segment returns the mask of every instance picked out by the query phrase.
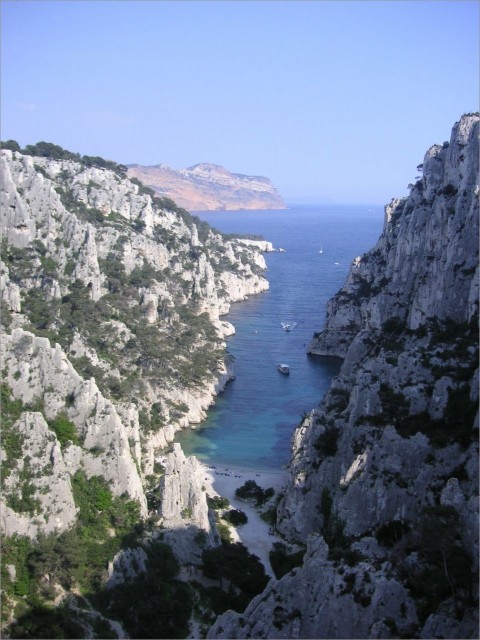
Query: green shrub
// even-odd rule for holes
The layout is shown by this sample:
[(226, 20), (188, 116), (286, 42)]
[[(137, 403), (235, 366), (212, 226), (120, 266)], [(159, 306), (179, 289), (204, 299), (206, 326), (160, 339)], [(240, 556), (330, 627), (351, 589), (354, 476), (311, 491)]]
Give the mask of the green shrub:
[(227, 509), (230, 503), (228, 499), (224, 497), (220, 496), (216, 496), (210, 497), (212, 496), (207, 495), (207, 504), (209, 508), (217, 510), (222, 509)]
[(20, 417), (23, 411), (27, 410), (20, 399), (14, 399), (10, 387), (6, 384), (2, 382), (1, 389), (1, 416), (2, 420), (1, 443), (5, 456), (1, 462), (2, 479), (5, 480), (16, 465), (22, 454), (22, 445), (25, 437), (12, 427)]
[(20, 496), (15, 493), (7, 495), (6, 499), (7, 505), (17, 513), (26, 513), (32, 516), (40, 512), (40, 508), (41, 506), (39, 500), (33, 497), (36, 490), (34, 485), (30, 481), (26, 480), (22, 482)]
[(17, 141), (13, 140), (8, 140), (6, 141), (1, 141), (0, 144), (0, 148), (18, 152), (22, 151)]
[(450, 197), (456, 195), (458, 190), (453, 184), (449, 183), (441, 191), (443, 194)]
[(260, 515), (261, 519), (272, 527), (276, 525), (277, 519), (277, 510), (276, 506), (273, 506), (260, 513)]
[(379, 396), (382, 406), (382, 410), (387, 416), (391, 416), (394, 420), (408, 415), (409, 405), (404, 395), (405, 394), (394, 392), (393, 390), (387, 383), (381, 383), (379, 392)]
[(148, 557), (147, 571), (130, 580), (111, 589), (101, 591), (94, 599), (94, 603), (109, 616), (120, 620), (131, 638), (185, 638), (188, 633), (193, 604), (192, 592), (190, 586), (178, 580), (179, 564), (168, 546), (158, 541), (144, 547)]
[(235, 527), (237, 527), (247, 523), (248, 519), (247, 515), (241, 510), (231, 509), (222, 517), (229, 522)]
[(221, 522), (217, 516), (216, 525), (222, 543), (229, 544), (233, 542), (232, 536), (230, 528), (227, 524)]
[(33, 607), (23, 614), (18, 617), (9, 629), (9, 637), (13, 639), (20, 638), (31, 639), (54, 638), (84, 638), (85, 634), (84, 627), (75, 618), (75, 614), (65, 605), (54, 608), (39, 604)]
[(70, 443), (77, 444), (79, 443), (79, 439), (77, 430), (74, 424), (69, 420), (67, 415), (62, 412), (56, 416), (56, 418), (47, 422), (51, 430), (54, 431), (63, 449)]
[(453, 507), (436, 506), (425, 508), (419, 525), (419, 535), (411, 539), (411, 548), (417, 550), (421, 560), (416, 571), (406, 570), (405, 574), (408, 585), (415, 599), (420, 620), (422, 624), (430, 614), (436, 612), (443, 600), (452, 598), (458, 611), (465, 607), (473, 605), (472, 588), (477, 579), (472, 573), (472, 562), (463, 545), (461, 533), (461, 526), (458, 514)]
[(326, 488), (324, 488), (321, 495), (320, 510), (324, 518), (324, 523), (328, 523), (330, 519), (332, 512), (333, 501), (330, 494), (329, 490)]
[(236, 489), (235, 494), (238, 497), (245, 500), (255, 500), (257, 506), (261, 506), (275, 494), (274, 488), (263, 489), (253, 480), (247, 480), (242, 486)]

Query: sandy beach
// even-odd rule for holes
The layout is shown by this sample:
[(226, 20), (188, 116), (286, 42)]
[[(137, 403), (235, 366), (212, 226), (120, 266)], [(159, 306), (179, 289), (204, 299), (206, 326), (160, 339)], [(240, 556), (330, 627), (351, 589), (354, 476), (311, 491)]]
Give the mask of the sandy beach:
[(241, 486), (248, 480), (254, 480), (262, 489), (274, 488), (276, 495), (282, 490), (286, 482), (287, 474), (286, 470), (270, 471), (261, 471), (209, 465), (202, 463), (204, 484), (208, 495), (219, 495), (228, 499), (233, 508), (243, 511), (248, 516), (248, 523), (237, 528), (231, 527), (232, 538), (243, 543), (251, 553), (259, 557), (268, 575), (273, 576), (268, 556), (274, 541), (282, 542), (281, 538), (271, 533), (269, 525), (261, 519), (259, 510), (255, 509), (250, 502), (243, 501), (235, 496), (235, 490)]

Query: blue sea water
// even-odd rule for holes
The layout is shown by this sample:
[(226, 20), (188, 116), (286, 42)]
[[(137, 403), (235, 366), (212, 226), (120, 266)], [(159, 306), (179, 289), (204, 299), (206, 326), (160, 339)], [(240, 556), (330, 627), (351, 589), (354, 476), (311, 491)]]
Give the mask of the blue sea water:
[[(236, 327), (236, 334), (227, 339), (227, 348), (234, 358), (235, 379), (216, 400), (205, 422), (195, 429), (182, 432), (177, 437), (187, 455), (193, 455), (210, 464), (246, 468), (260, 471), (280, 469), (289, 459), (291, 436), (303, 413), (318, 405), (340, 367), (340, 360), (306, 355), (306, 347), (315, 332), (323, 328), (327, 302), (343, 284), (352, 260), (373, 246), (381, 232), (383, 221), (383, 206), (296, 205), (287, 210), (273, 211), (220, 211), (195, 213), (203, 220), (225, 233), (258, 234), (286, 251), (265, 254), (268, 270), (265, 274), (270, 284), (269, 291), (233, 305), (226, 319)], [(290, 365), (290, 376), (283, 375), (276, 369), (279, 362)], [(297, 323), (292, 331), (284, 331), (280, 322)]]

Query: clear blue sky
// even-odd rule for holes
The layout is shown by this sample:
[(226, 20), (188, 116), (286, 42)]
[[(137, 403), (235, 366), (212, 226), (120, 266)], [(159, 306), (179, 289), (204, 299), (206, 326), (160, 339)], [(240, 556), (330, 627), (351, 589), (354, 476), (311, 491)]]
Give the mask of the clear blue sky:
[(2, 0), (1, 136), (24, 145), (45, 139), (82, 154), (97, 155), (124, 163), (167, 164), (178, 169), (202, 162), (214, 162), (234, 172), (268, 176), (285, 198), (327, 198), (340, 203), (384, 203), (405, 193), (428, 146), (448, 139), (453, 124), (463, 113), (479, 109), (479, 4), (475, 1), (249, 1), (22, 1)]

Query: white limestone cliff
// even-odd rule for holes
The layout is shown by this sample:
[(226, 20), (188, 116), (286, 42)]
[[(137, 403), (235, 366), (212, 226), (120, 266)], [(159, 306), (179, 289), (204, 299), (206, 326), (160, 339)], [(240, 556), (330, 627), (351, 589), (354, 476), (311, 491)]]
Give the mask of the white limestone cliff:
[[(2, 495), (0, 499), (1, 509), (1, 524), (4, 535), (9, 536), (16, 533), (34, 538), (41, 532), (47, 534), (66, 530), (75, 522), (77, 514), (72, 492), (69, 469), (59, 443), (53, 432), (48, 427), (42, 414), (31, 412), (24, 412), (14, 427), (22, 442), (21, 455), (10, 474), (4, 478)], [(24, 492), (31, 493), (33, 514), (19, 512), (10, 506), (12, 498), (21, 499)]]
[(479, 161), (474, 149), (478, 141), (478, 118), (474, 114), (462, 118), (453, 128), (450, 143), (443, 146), (435, 145), (426, 153), (423, 164), (423, 176), (414, 184), (408, 197), (393, 200), (386, 207), (383, 233), (374, 248), (353, 262), (345, 285), (328, 304), (326, 325), (324, 330), (312, 340), (308, 351), (313, 354), (345, 357), (352, 341), (359, 331), (379, 329), (385, 321), (393, 317), (398, 318), (413, 330), (424, 324), (428, 318), (449, 319), (459, 322), (469, 321), (477, 310), (478, 284), (477, 244), (478, 238), (478, 183)]
[[(105, 478), (114, 495), (126, 494), (139, 502), (143, 517), (147, 512), (143, 478), (153, 472), (155, 454), (170, 443), (179, 429), (198, 423), (231, 376), (224, 351), (224, 337), (235, 330), (220, 317), (228, 312), (230, 304), (268, 289), (268, 283), (262, 274), (266, 267), (261, 251), (273, 250), (268, 242), (246, 243), (227, 238), (199, 223), (173, 204), (167, 209), (143, 188), (116, 171), (74, 160), (36, 157), (3, 149), (0, 154), (1, 204), (0, 226), (4, 245), (0, 274), (2, 309), (2, 366), (4, 381), (13, 395), (25, 405), (40, 404), (39, 424), (46, 439), (56, 437), (45, 425), (62, 413), (74, 424), (80, 440), (59, 452), (71, 477), (78, 470)], [(68, 493), (64, 482), (65, 513), (33, 527), (23, 513), (8, 516), (8, 536), (17, 530), (33, 537), (39, 532), (59, 531), (73, 522)], [(142, 358), (137, 332), (148, 325), (160, 346), (148, 357), (157, 357), (160, 364), (151, 365)], [(202, 357), (216, 349), (218, 357), (202, 372)], [(197, 329), (190, 329), (189, 315), (182, 317), (186, 308), (193, 318), (206, 314)], [(185, 383), (181, 376), (187, 374), (199, 352), (195, 378)], [(191, 340), (187, 349), (177, 346), (177, 329)], [(161, 365), (162, 350), (168, 351), (168, 365)], [(153, 374), (142, 379), (149, 367)], [(115, 297), (121, 290), (123, 301)]]
[[(58, 344), (52, 348), (49, 341), (18, 328), (9, 335), (2, 336), (2, 358), (1, 367), (5, 374), (5, 380), (12, 390), (14, 397), (27, 404), (41, 398), (45, 416), (51, 420), (63, 411), (74, 424), (83, 442), (82, 447), (71, 444), (61, 456), (67, 464), (69, 474), (73, 475), (79, 469), (83, 469), (88, 476), (101, 475), (108, 481), (114, 494), (119, 495), (126, 493), (140, 502), (143, 514), (146, 514), (146, 503), (140, 475), (130, 448), (128, 434), (113, 403), (103, 397), (93, 379), (86, 381), (79, 376)], [(49, 453), (37, 446), (35, 450), (26, 449), (24, 444), (24, 454), (34, 459), (40, 457), (39, 465)], [(50, 430), (42, 435), (43, 439), (55, 437)], [(66, 509), (66, 520), (70, 523), (70, 510)], [(64, 403), (70, 397), (68, 408)], [(58, 527), (63, 528), (64, 522)]]
[(172, 452), (166, 456), (165, 473), (160, 482), (161, 504), (159, 511), (159, 525), (165, 529), (164, 538), (170, 545), (176, 555), (182, 563), (198, 563), (203, 549), (220, 544), (220, 538), (215, 525), (215, 520), (208, 508), (203, 475), (201, 465), (195, 457), (186, 457), (178, 443), (174, 443)]

